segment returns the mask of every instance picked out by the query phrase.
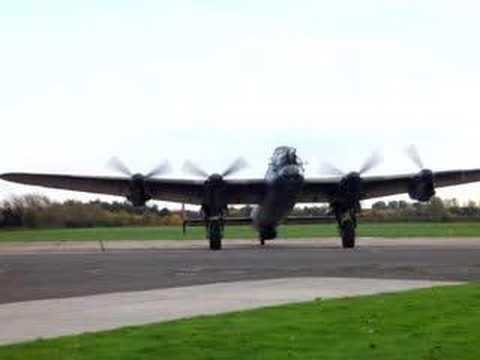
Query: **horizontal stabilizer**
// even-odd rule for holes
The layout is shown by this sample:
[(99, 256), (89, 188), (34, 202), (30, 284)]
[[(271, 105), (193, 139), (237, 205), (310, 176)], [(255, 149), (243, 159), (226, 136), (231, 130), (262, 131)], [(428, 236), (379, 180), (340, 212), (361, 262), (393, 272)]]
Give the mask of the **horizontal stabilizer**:
[[(283, 219), (282, 224), (286, 225), (301, 224), (312, 224), (335, 223), (335, 216), (290, 216)], [(247, 225), (252, 224), (253, 220), (251, 217), (227, 217), (223, 219), (225, 225)], [(205, 226), (206, 224), (204, 219), (186, 219), (183, 223), (183, 228), (185, 232), (187, 226), (195, 227), (196, 226)]]
[[(252, 223), (252, 218), (248, 217), (227, 217), (223, 219), (223, 221), (225, 225), (247, 225)], [(187, 226), (205, 226), (206, 224), (204, 219), (187, 219), (185, 220), (184, 221), (184, 227)]]
[(336, 220), (334, 216), (290, 216), (285, 218), (282, 222), (282, 224), (287, 224), (285, 225), (294, 224), (315, 224), (332, 223), (336, 222)]

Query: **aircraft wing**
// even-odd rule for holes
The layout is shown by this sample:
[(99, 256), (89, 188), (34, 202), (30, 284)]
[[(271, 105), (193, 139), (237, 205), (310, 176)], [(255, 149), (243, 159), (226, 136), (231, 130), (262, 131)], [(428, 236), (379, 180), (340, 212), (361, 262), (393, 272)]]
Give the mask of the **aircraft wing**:
[[(124, 197), (128, 196), (131, 190), (131, 179), (122, 177), (104, 177), (46, 174), (15, 173), (0, 174), (0, 179), (21, 184), (40, 186), (50, 188), (100, 194), (114, 195)], [(145, 190), (148, 195), (157, 200), (194, 204), (201, 204), (204, 198), (204, 180), (152, 178), (145, 180)], [(235, 180), (225, 180), (226, 199), (228, 204), (260, 204), (266, 196), (267, 190), (267, 183), (262, 179), (237, 179)], [(364, 177), (364, 191), (362, 199), (367, 199), (398, 194), (407, 193), (410, 182), (415, 174), (406, 174), (404, 175)], [(298, 202), (303, 203), (328, 202), (334, 200), (338, 188), (339, 178), (322, 178), (318, 179), (306, 179), (302, 192), (299, 197)], [(435, 187), (442, 187), (470, 183), (480, 181), (480, 168), (471, 170), (461, 170), (434, 172)]]
[[(411, 180), (416, 174), (412, 173), (403, 175), (363, 177), (364, 187), (364, 191), (362, 199), (368, 199), (393, 195), (407, 193)], [(304, 188), (300, 197), (299, 202), (309, 203), (312, 202), (328, 202), (334, 199), (338, 183), (340, 178), (323, 178), (319, 179), (306, 179)], [(473, 169), (471, 170), (456, 170), (433, 172), (435, 188), (471, 183), (476, 182), (480, 182), (480, 169)]]
[[(364, 198), (366, 199), (398, 194), (404, 193), (408, 192), (408, 188), (411, 180), (415, 174), (408, 174), (405, 175), (365, 178), (365, 193)], [(456, 170), (433, 172), (435, 188), (445, 187), (454, 185), (458, 185), (476, 182), (480, 181), (480, 169), (474, 169), (470, 170)]]
[[(100, 194), (113, 195), (127, 197), (131, 191), (131, 179), (123, 177), (106, 177), (48, 174), (15, 173), (0, 174), (0, 179), (21, 184), (38, 186), (50, 188)], [(162, 179), (151, 178), (145, 180), (145, 191), (153, 199), (159, 200), (193, 204), (201, 204), (204, 197), (204, 180), (170, 179)], [(251, 180), (225, 180), (226, 188), (227, 203), (232, 204), (256, 204), (261, 202), (265, 193), (265, 184), (264, 180), (256, 179)]]
[(301, 194), (299, 195), (298, 202), (301, 203), (307, 203), (328, 202), (335, 197), (335, 194), (340, 178), (321, 178), (317, 179), (305, 179), (304, 185)]

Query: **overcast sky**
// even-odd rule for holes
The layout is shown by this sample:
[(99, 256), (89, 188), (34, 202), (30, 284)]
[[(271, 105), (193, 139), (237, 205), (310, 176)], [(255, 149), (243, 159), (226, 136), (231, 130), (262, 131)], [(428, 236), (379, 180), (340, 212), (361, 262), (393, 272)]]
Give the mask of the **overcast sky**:
[[(219, 171), (239, 155), (246, 156), (252, 167), (241, 175), (262, 177), (274, 146), (295, 145), (301, 157), (308, 161), (307, 176), (318, 176), (320, 161), (327, 160), (346, 170), (356, 170), (372, 150), (382, 150), (386, 161), (371, 174), (403, 173), (417, 170), (402, 152), (411, 143), (417, 144), (427, 166), (435, 170), (480, 167), (479, 137), (480, 51), (478, 46), (480, 5), (474, 1), (411, 1), (405, 0), (365, 1), (232, 1), (28, 1), (18, 0), (0, 2), (0, 132), (0, 172), (21, 171), (83, 174), (112, 174), (104, 165), (113, 154), (119, 156), (135, 170), (146, 171), (167, 157), (177, 170), (171, 176), (183, 176), (180, 170), (184, 159), (196, 160), (208, 171)], [(438, 192), (441, 195), (480, 200), (480, 185), (469, 185)], [(40, 190), (0, 182), (0, 197)], [(41, 191), (58, 198), (86, 198), (73, 193)]]

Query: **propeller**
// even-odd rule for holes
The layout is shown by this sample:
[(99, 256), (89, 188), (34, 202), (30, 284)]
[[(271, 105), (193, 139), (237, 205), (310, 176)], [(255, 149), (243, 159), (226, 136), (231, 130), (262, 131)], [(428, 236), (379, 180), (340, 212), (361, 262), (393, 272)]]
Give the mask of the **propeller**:
[(222, 173), (216, 174), (210, 174), (203, 170), (196, 164), (190, 161), (185, 162), (182, 168), (183, 171), (192, 175), (200, 177), (207, 179), (213, 176), (222, 178), (225, 177), (230, 176), (248, 167), (248, 163), (241, 157), (232, 162)]
[(231, 163), (223, 172), (219, 173), (210, 174), (191, 161), (186, 161), (183, 166), (183, 171), (192, 175), (200, 177), (205, 179), (204, 186), (204, 197), (202, 207), (202, 211), (205, 213), (206, 217), (217, 216), (225, 211), (227, 207), (225, 188), (224, 177), (230, 176), (242, 170), (248, 166), (247, 162), (241, 157)]
[(123, 174), (130, 177), (133, 176), (132, 172), (130, 170), (120, 159), (116, 157), (112, 157), (107, 163), (107, 167), (113, 170)]
[(234, 174), (248, 167), (248, 164), (245, 159), (241, 158), (237, 158), (226, 170), (225, 169), (221, 175), (222, 177), (226, 177)]
[(164, 174), (170, 171), (171, 167), (168, 161), (159, 164), (146, 174), (136, 173), (135, 175), (118, 157), (112, 157), (107, 164), (108, 167), (130, 178), (129, 192), (127, 195), (127, 199), (136, 207), (144, 207), (147, 201), (151, 200), (151, 197), (146, 187), (145, 181), (153, 177)]
[(368, 172), (372, 170), (379, 165), (383, 160), (383, 159), (382, 155), (378, 152), (374, 152), (369, 156), (371, 157), (367, 158), (362, 166), (359, 171), (360, 176), (361, 175)]
[(171, 167), (168, 161), (166, 160), (155, 167), (151, 171), (144, 175), (139, 173), (137, 174), (132, 173), (130, 169), (126, 166), (124, 162), (117, 157), (112, 157), (106, 165), (113, 170), (132, 178), (137, 178), (148, 179), (157, 176), (162, 175), (171, 171)]
[(405, 150), (407, 157), (420, 169), (418, 170), (423, 170), (424, 168), (424, 164), (421, 158), (418, 150), (416, 146), (414, 145), (409, 145)]
[(204, 178), (208, 178), (209, 174), (199, 167), (199, 166), (188, 160), (184, 163), (184, 164), (182, 168), (183, 171), (188, 174)]
[[(372, 170), (380, 164), (383, 160), (382, 155), (378, 152), (373, 152), (364, 162), (357, 173), (358, 175), (362, 175)], [(328, 175), (344, 176), (348, 174), (328, 162), (324, 162), (321, 166), (321, 172)]]
[(370, 171), (376, 167), (382, 162), (383, 158), (379, 152), (373, 152), (364, 162), (358, 171), (354, 171), (347, 173), (339, 169), (328, 162), (324, 162), (321, 167), (322, 172), (331, 175), (341, 177), (338, 186), (337, 195), (339, 201), (356, 210), (359, 211), (361, 208), (360, 200), (363, 192), (363, 182), (362, 175)]
[(321, 165), (320, 171), (325, 174), (328, 175), (340, 176), (344, 176), (345, 174), (344, 172), (331, 164), (327, 162), (323, 162)]

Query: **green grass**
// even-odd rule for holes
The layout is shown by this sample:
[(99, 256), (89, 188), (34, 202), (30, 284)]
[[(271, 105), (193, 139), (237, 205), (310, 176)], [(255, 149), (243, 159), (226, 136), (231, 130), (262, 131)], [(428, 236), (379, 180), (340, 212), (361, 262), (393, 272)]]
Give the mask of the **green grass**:
[(127, 328), (106, 332), (39, 341), (0, 348), (0, 360), (110, 359), (114, 360), (131, 359), (151, 360), (164, 359), (270, 359), (274, 360), (295, 359), (480, 359), (480, 284), (469, 284), (460, 286), (436, 288), (393, 294), (331, 300), (318, 300), (310, 303), (273, 307), (237, 313), (175, 321), (145, 326)]
[[(203, 227), (193, 227), (188, 229), (187, 234), (183, 236), (181, 227), (173, 226), (165, 226), (163, 227), (132, 227), (110, 228), (68, 229), (22, 230), (0, 230), (0, 241), (61, 241), (70, 240), (74, 241), (97, 240), (182, 240), (205, 239), (205, 231)], [(471, 223), (361, 223), (358, 228), (359, 236), (376, 237), (480, 237), (480, 223), (469, 222)], [(280, 226), (279, 231), (279, 237), (288, 238), (338, 237), (336, 225), (332, 224), (322, 224), (320, 225), (298, 225)], [(257, 233), (249, 226), (227, 226), (225, 234), (226, 238), (257, 238)]]

